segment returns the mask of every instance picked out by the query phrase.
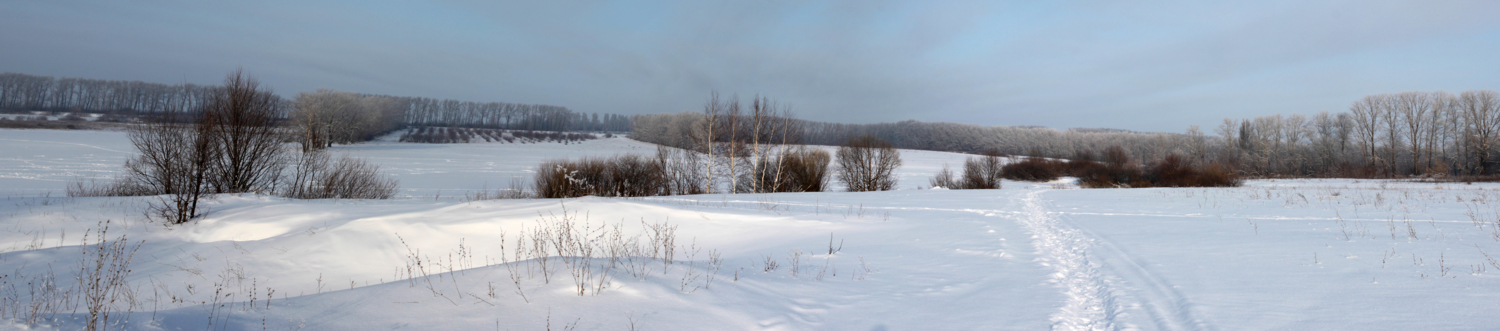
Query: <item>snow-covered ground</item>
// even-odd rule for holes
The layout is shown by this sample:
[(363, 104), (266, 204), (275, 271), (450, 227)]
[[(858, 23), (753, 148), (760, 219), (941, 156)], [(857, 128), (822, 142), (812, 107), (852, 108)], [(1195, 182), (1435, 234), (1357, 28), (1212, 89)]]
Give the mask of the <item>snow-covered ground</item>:
[[(1074, 189), (1064, 183), (1007, 182), (1001, 190), (916, 190), (945, 162), (959, 167), (963, 154), (906, 151), (900, 190), (890, 192), (710, 195), (620, 199), (512, 200), (464, 201), (448, 197), (487, 187), (494, 189), (546, 158), (652, 151), (652, 146), (623, 139), (603, 139), (574, 144), (367, 144), (336, 148), (377, 162), (401, 180), (406, 198), (383, 201), (325, 200), (303, 201), (251, 195), (222, 196), (206, 204), (210, 214), (193, 224), (169, 227), (141, 220), (146, 198), (59, 198), (63, 181), (74, 176), (107, 176), (131, 152), (121, 133), (0, 130), (0, 196), (0, 268), (7, 286), (0, 298), (30, 298), (27, 289), (50, 272), (60, 282), (73, 282), (85, 233), (109, 219), (109, 237), (142, 241), (129, 278), (135, 313), (110, 319), (140, 330), (237, 329), (365, 330), (548, 329), (607, 330), (753, 329), (762, 330), (1142, 329), (1147, 330), (1284, 329), (1485, 329), (1496, 325), (1500, 243), (1500, 186), (1357, 180), (1256, 180), (1241, 188), (1145, 189)], [(534, 253), (515, 258), (518, 247), (534, 248), (536, 229), (550, 229), (546, 266)], [(676, 226), (671, 264), (660, 258), (662, 226)], [(568, 237), (593, 242), (591, 253), (557, 254)], [(58, 329), (78, 329), (82, 314), (57, 316)], [(23, 327), (7, 307), (8, 327)], [(626, 249), (612, 263), (610, 249)]]

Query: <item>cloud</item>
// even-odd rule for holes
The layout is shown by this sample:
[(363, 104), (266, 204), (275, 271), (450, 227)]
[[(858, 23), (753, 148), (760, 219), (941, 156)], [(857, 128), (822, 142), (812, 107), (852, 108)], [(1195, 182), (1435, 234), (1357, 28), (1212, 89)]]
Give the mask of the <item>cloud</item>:
[(48, 75), (211, 84), (232, 68), (242, 66), (285, 95), (322, 87), (361, 92), (470, 100), (557, 104), (585, 112), (648, 113), (696, 110), (711, 90), (748, 97), (760, 93), (790, 105), (804, 118), (836, 122), (947, 121), (992, 125), (1042, 125), (1056, 127), (1113, 127), (1137, 130), (1180, 131), (1190, 124), (1213, 125), (1220, 118), (1339, 110), (1362, 95), (1412, 89), (1495, 89), (1500, 71), (1491, 59), (1500, 29), (1489, 13), (1500, 12), (1500, 4), (1486, 1), (1170, 2), (1150, 4), (1091, 1), (1043, 2), (756, 1), (727, 3), (695, 1), (631, 2), (624, 1), (270, 2), (245, 3), (61, 1), (9, 3), (0, 16), (0, 70)]

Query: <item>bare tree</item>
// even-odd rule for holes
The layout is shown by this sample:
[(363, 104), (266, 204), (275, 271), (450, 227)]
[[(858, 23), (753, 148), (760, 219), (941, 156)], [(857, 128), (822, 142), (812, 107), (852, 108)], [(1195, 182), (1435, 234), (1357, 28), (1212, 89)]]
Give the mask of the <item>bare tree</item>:
[(726, 121), (724, 127), (727, 140), (720, 145), (724, 147), (723, 153), (727, 158), (729, 186), (729, 193), (737, 193), (739, 188), (739, 165), (748, 154), (744, 147), (745, 128), (742, 124), (744, 120), (740, 104), (737, 96), (731, 96), (730, 100), (725, 103), (725, 116), (721, 117)]
[(702, 122), (699, 122), (701, 135), (700, 139), (702, 148), (706, 152), (708, 157), (704, 158), (706, 164), (703, 168), (704, 173), (703, 192), (711, 194), (715, 192), (714, 187), (717, 183), (714, 174), (715, 153), (718, 137), (723, 132), (720, 120), (723, 116), (724, 104), (720, 100), (717, 91), (711, 93), (710, 98), (704, 106)]
[(898, 181), (894, 173), (902, 164), (899, 152), (890, 143), (867, 135), (850, 139), (837, 150), (838, 178), (851, 192), (892, 190)]
[(1424, 167), (1430, 173), (1441, 174), (1449, 172), (1447, 162), (1438, 162), (1438, 154), (1443, 154), (1442, 145), (1448, 144), (1452, 129), (1448, 122), (1452, 116), (1456, 98), (1450, 93), (1442, 91), (1431, 92), (1429, 99), (1430, 103), (1430, 115), (1421, 120), (1425, 121), (1427, 126), (1424, 149), (1426, 156)]
[(1403, 92), (1395, 95), (1394, 99), (1395, 109), (1399, 114), (1400, 121), (1403, 125), (1404, 134), (1408, 139), (1408, 151), (1411, 155), (1412, 165), (1411, 174), (1421, 173), (1426, 171), (1421, 162), (1422, 156), (1421, 148), (1424, 144), (1427, 137), (1427, 132), (1430, 128), (1427, 118), (1432, 116), (1432, 102), (1430, 93), (1425, 92)]
[(285, 162), (282, 143), (285, 139), (278, 123), (282, 116), (280, 100), (268, 89), (262, 88), (257, 80), (244, 74), (241, 70), (237, 70), (224, 79), (224, 86), (218, 88), (205, 105), (200, 115), (200, 125), (218, 150), (218, 157), (213, 158), (211, 182), (216, 192), (223, 193), (254, 192), (267, 192), (272, 191)]
[(126, 162), (126, 180), (135, 181), (157, 193), (166, 195), (148, 208), (147, 215), (174, 224), (184, 223), (198, 216), (198, 203), (201, 197), (209, 193), (209, 176), (213, 165), (219, 154), (217, 146), (204, 126), (191, 124), (189, 117), (181, 111), (168, 111), (160, 122), (134, 124), (128, 127), (127, 132), (129, 138), (140, 154)]
[(1470, 151), (1478, 167), (1478, 173), (1484, 175), (1490, 174), (1491, 170), (1489, 166), (1490, 152), (1495, 146), (1498, 131), (1500, 131), (1500, 94), (1492, 90), (1472, 90), (1462, 92), (1459, 96), (1457, 102), (1457, 108), (1465, 123), (1464, 132), (1464, 138), (1470, 142)]
[(1350, 111), (1354, 117), (1354, 131), (1362, 146), (1362, 151), (1366, 158), (1367, 163), (1373, 165), (1381, 163), (1376, 152), (1378, 135), (1382, 122), (1380, 112), (1382, 106), (1381, 96), (1371, 95), (1351, 104)]

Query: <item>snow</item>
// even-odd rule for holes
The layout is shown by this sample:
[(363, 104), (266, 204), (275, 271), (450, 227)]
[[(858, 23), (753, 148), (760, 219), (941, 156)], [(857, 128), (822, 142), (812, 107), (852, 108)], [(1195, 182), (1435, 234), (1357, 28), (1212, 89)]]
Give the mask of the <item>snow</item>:
[[(905, 150), (900, 191), (671, 196), (667, 197), (463, 201), (464, 192), (499, 188), (546, 158), (653, 152), (654, 146), (615, 137), (572, 144), (407, 144), (387, 142), (335, 147), (337, 151), (373, 160), (402, 181), (403, 198), (390, 200), (293, 200), (257, 195), (224, 195), (206, 203), (209, 214), (191, 225), (166, 226), (141, 219), (142, 209), (152, 198), (59, 198), (65, 181), (76, 176), (108, 177), (130, 153), (122, 132), (0, 130), (0, 228), (0, 271), (12, 287), (52, 272), (68, 283), (78, 268), (84, 234), (109, 219), (109, 237), (141, 241), (129, 280), (138, 302), (121, 328), (138, 330), (223, 329), (555, 329), (600, 330), (637, 329), (853, 330), (1042, 329), (1081, 330), (1348, 329), (1483, 329), (1500, 321), (1492, 311), (1500, 293), (1493, 257), (1500, 253), (1500, 185), (1369, 180), (1253, 180), (1242, 188), (1077, 189), (1066, 180), (1048, 183), (1005, 182), (1001, 190), (916, 190), (945, 163), (959, 168), (965, 155)], [(647, 241), (648, 223), (677, 225), (675, 263), (641, 257), (620, 263), (581, 295), (566, 263), (581, 260), (550, 257), (551, 276), (543, 276), (535, 259), (512, 263), (517, 235), (567, 216), (599, 235), (619, 224), (622, 237)], [(25, 326), (12, 314), (0, 328), (78, 329), (85, 314), (62, 315), (52, 326)], [(590, 261), (596, 281), (609, 261), (597, 252)], [(713, 273), (711, 253), (723, 254), (721, 268)], [(767, 259), (779, 265), (768, 273)]]

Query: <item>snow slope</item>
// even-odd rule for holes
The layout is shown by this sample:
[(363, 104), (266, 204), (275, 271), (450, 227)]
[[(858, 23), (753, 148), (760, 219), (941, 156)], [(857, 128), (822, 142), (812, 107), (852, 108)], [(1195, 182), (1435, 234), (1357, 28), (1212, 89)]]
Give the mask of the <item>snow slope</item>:
[[(144, 241), (133, 262), (134, 313), (111, 318), (130, 330), (236, 329), (573, 329), (922, 330), (974, 329), (1147, 330), (1284, 329), (1484, 329), (1500, 321), (1492, 312), (1500, 289), (1492, 256), (1500, 251), (1500, 186), (1353, 180), (1256, 180), (1241, 188), (1070, 190), (1066, 184), (1009, 182), (1000, 190), (914, 190), (945, 162), (958, 166), (962, 154), (906, 151), (901, 190), (888, 192), (710, 195), (612, 199), (462, 201), (445, 197), (483, 188), (488, 179), (520, 174), (541, 159), (650, 150), (651, 146), (621, 139), (568, 144), (488, 144), (424, 145), (388, 143), (339, 147), (353, 155), (372, 158), (401, 178), (410, 198), (382, 201), (332, 200), (301, 201), (254, 195), (227, 195), (207, 203), (210, 214), (193, 224), (168, 227), (141, 220), (146, 198), (42, 198), (33, 193), (62, 189), (46, 180), (117, 168), (100, 149), (120, 149), (97, 138), (0, 129), (5, 151), (48, 151), (47, 157), (6, 159), (0, 172), (24, 174), (3, 180), (30, 186), (7, 189), (0, 215), (0, 272), (13, 289), (50, 272), (69, 282), (78, 268), (83, 234), (110, 219), (109, 235)], [(640, 250), (613, 264), (603, 252), (585, 259), (548, 254), (548, 276), (535, 256), (514, 260), (519, 235), (570, 217), (582, 237), (607, 242), (613, 229), (645, 248), (653, 233), (647, 225), (677, 225), (672, 264)], [(64, 314), (51, 321), (59, 329), (78, 329), (82, 314)], [(583, 296), (573, 271), (590, 267)], [(9, 327), (24, 328), (15, 315), (6, 315)]]

